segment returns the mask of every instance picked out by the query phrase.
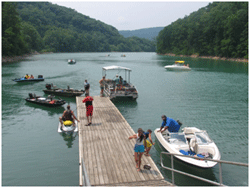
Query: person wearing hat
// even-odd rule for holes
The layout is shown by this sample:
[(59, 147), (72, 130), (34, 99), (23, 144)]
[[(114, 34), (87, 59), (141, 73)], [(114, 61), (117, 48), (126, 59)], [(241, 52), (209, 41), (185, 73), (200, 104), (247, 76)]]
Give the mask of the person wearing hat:
[(167, 128), (169, 132), (178, 132), (180, 128), (180, 127), (182, 124), (179, 120), (175, 121), (174, 119), (167, 117), (164, 115), (162, 115), (162, 120), (163, 120), (162, 124), (160, 128), (161, 129), (157, 131), (160, 132), (161, 132), (161, 133), (165, 131)]

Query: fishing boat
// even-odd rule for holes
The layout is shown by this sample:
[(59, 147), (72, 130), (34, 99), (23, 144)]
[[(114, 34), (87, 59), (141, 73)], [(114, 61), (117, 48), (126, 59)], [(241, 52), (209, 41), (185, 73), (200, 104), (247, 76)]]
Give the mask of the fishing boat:
[(190, 71), (191, 69), (189, 66), (189, 64), (185, 65), (185, 61), (175, 61), (175, 64), (171, 65), (168, 65), (164, 67), (166, 69), (170, 71)]
[(59, 122), (58, 128), (58, 132), (60, 133), (64, 132), (65, 133), (71, 133), (78, 132), (78, 123), (75, 119), (75, 126), (73, 126), (73, 122), (68, 120), (66, 121), (64, 121), (62, 126), (60, 122)]
[(77, 90), (73, 89), (68, 86), (68, 88), (66, 89), (57, 88), (53, 86), (53, 83), (49, 84), (46, 84), (46, 90), (43, 90), (45, 94), (53, 94), (59, 96), (69, 97), (73, 97), (80, 96), (86, 92), (83, 90)]
[(68, 62), (68, 64), (76, 64), (76, 61), (73, 59), (69, 59)]
[[(138, 93), (136, 87), (132, 84), (130, 82), (130, 73), (132, 70), (128, 68), (119, 66), (113, 66), (115, 65), (111, 66), (103, 67), (102, 75), (106, 77), (107, 75), (107, 71), (111, 72), (114, 71), (116, 72), (116, 79), (105, 79), (104, 84), (104, 92), (111, 100), (117, 98), (130, 98), (134, 100), (136, 100), (138, 97)], [(125, 76), (123, 80), (122, 76), (117, 75), (121, 72), (123, 72), (125, 73), (124, 77)]]
[(48, 98), (41, 97), (39, 96), (34, 95), (36, 94), (29, 93), (29, 98), (24, 99), (28, 102), (44, 106), (51, 107), (56, 107), (64, 105), (67, 102), (61, 99), (54, 99), (53, 100), (54, 96), (48, 96)]
[(188, 157), (176, 156), (174, 156), (180, 160), (192, 165), (203, 168), (211, 168), (217, 164), (217, 162), (212, 161), (208, 161), (205, 159), (209, 159), (220, 160), (221, 156), (218, 148), (215, 143), (211, 140), (209, 136), (205, 130), (201, 130), (195, 127), (186, 127), (182, 129), (182, 132), (178, 132), (172, 133), (168, 132), (167, 130), (162, 133), (158, 132), (159, 128), (154, 131), (156, 137), (161, 144), (169, 153), (182, 155), (186, 155), (198, 157), (200, 158), (200, 160)]
[(31, 79), (33, 78), (28, 79), (24, 78), (26, 77), (18, 78), (13, 79), (13, 81), (18, 82), (35, 82), (44, 81), (43, 75), (38, 75), (38, 78), (35, 78)]

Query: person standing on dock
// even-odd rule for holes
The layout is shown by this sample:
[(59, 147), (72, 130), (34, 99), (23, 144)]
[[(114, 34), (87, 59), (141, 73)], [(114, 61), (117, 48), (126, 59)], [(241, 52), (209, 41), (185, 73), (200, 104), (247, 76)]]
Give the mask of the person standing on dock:
[(138, 133), (133, 135), (128, 138), (130, 139), (134, 139), (132, 138), (136, 139), (136, 143), (134, 149), (135, 153), (134, 153), (136, 165), (137, 171), (141, 171), (140, 167), (141, 163), (141, 158), (143, 154), (144, 150), (144, 146), (145, 134), (144, 136), (143, 131), (140, 127), (138, 130)]
[(99, 81), (100, 85), (101, 93), (100, 91), (100, 96), (103, 97), (104, 84), (105, 80), (105, 76), (103, 76), (103, 78)]
[(164, 115), (162, 115), (162, 120), (163, 120), (162, 124), (160, 128), (161, 129), (157, 131), (160, 132), (161, 132), (161, 133), (165, 131), (167, 128), (169, 132), (178, 132), (180, 128), (180, 127), (182, 124), (179, 120), (175, 121), (174, 119), (167, 117)]
[(86, 79), (84, 83), (85, 93), (88, 93), (89, 94), (90, 85)]
[(86, 113), (88, 124), (85, 126), (90, 126), (92, 123), (93, 107), (92, 101), (94, 100), (91, 96), (90, 97), (88, 92), (87, 94), (86, 92), (85, 97), (82, 102), (85, 103), (86, 107)]
[[(154, 144), (151, 137), (152, 130), (150, 129), (148, 129), (147, 132), (144, 132), (145, 138), (144, 142), (144, 146), (146, 150), (145, 156), (150, 156), (149, 152), (153, 144), (154, 146), (155, 142)], [(146, 139), (149, 138), (149, 140)]]

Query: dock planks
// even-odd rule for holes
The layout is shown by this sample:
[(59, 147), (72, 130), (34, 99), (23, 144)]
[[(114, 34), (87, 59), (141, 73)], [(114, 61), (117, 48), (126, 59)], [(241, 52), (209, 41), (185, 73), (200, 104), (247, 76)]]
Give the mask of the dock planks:
[[(135, 133), (116, 107), (108, 98), (104, 97), (95, 96), (93, 103), (94, 107), (92, 125), (90, 126), (84, 126), (87, 124), (85, 104), (82, 101), (84, 97), (76, 97), (77, 109), (77, 116), (80, 121), (79, 126), (79, 152), (80, 166), (81, 164), (81, 158), (83, 158), (91, 186), (172, 186), (172, 184), (164, 180), (164, 178), (155, 164), (151, 157), (142, 156), (141, 173), (136, 171), (135, 164), (133, 147), (134, 149), (135, 139), (130, 140), (127, 138)], [(142, 168), (146, 164), (150, 164), (152, 170), (146, 170)], [(79, 167), (80, 172), (79, 177), (81, 186), (82, 176), (81, 167)]]

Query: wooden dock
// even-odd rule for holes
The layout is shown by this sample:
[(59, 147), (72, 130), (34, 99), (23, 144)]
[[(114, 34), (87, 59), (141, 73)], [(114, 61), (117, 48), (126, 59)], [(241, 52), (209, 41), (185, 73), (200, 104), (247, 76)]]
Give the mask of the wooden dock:
[[(86, 113), (86, 109), (85, 105), (82, 101), (84, 97), (76, 97), (77, 109), (77, 116), (80, 121), (79, 126), (79, 159), (80, 163), (79, 184), (82, 185), (82, 174), (81, 159), (83, 159), (90, 182), (91, 186), (173, 186), (172, 184), (164, 180), (164, 178), (155, 164), (151, 157), (142, 156), (141, 172), (137, 172), (135, 165), (133, 147), (134, 149), (135, 139), (129, 140), (128, 138), (135, 133), (116, 107), (108, 98), (104, 97), (95, 96), (93, 103), (94, 107), (92, 125), (90, 126), (84, 126), (87, 124)], [(143, 165), (150, 164), (151, 168), (150, 170), (143, 169)]]

